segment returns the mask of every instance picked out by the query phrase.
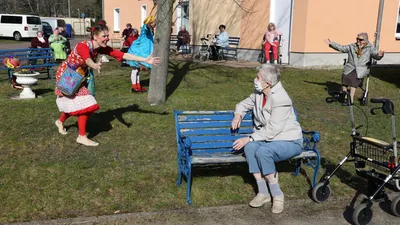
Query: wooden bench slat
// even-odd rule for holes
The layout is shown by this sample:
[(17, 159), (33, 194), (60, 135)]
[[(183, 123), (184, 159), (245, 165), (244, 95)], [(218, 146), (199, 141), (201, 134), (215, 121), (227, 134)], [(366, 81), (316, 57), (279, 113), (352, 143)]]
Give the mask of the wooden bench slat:
[[(194, 115), (178, 116), (178, 120), (181, 122), (198, 121), (232, 121), (233, 117), (234, 119), (234, 114), (232, 113), (233, 114), (221, 115)], [(243, 119), (244, 120), (251, 120), (251, 116), (250, 115), (246, 115)]]
[[(214, 154), (209, 154), (193, 155), (192, 158), (192, 164), (212, 164), (229, 163), (242, 162), (246, 162), (246, 160), (243, 154), (224, 153), (218, 154), (212, 153)], [(299, 155), (292, 158), (291, 159), (297, 160), (295, 159), (310, 158), (317, 157), (317, 154), (313, 151), (304, 151)]]
[(227, 148), (231, 148), (233, 142), (208, 142), (206, 143), (192, 143), (191, 149), (193, 150), (198, 149), (210, 149)]
[(201, 142), (218, 141), (232, 141), (233, 144), (233, 141), (239, 138), (246, 137), (248, 136), (246, 135), (238, 135), (232, 134), (234, 135), (222, 135), (204, 136), (196, 136), (190, 137), (190, 139), (192, 143)]
[[(205, 129), (180, 129), (180, 132), (185, 135), (183, 136), (197, 135), (216, 134), (216, 135), (221, 134), (232, 134), (232, 131), (225, 128), (224, 129), (220, 128), (221, 129), (213, 128), (207, 128)], [(236, 133), (241, 134), (246, 134), (254, 132), (252, 127), (248, 128), (242, 127), (237, 130), (236, 129)]]
[[(231, 127), (231, 121), (225, 121), (221, 122), (190, 122), (182, 123), (180, 124), (180, 128), (196, 128), (213, 127), (217, 127), (215, 128), (222, 127), (227, 127), (227, 128)], [(251, 126), (254, 124), (251, 122), (246, 122), (246, 121), (241, 123), (241, 126)]]

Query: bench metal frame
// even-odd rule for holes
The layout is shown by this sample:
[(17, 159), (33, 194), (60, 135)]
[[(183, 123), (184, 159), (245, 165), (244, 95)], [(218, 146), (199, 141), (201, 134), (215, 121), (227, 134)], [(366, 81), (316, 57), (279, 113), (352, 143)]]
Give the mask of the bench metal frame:
[[(239, 152), (233, 150), (232, 145), (235, 140), (242, 137), (246, 137), (253, 133), (253, 127), (252, 112), (248, 112), (243, 119), (240, 129), (234, 132), (230, 128), (234, 113), (233, 111), (184, 111), (174, 110), (176, 133), (176, 138), (178, 150), (177, 154), (178, 172), (177, 184), (179, 188), (182, 182), (182, 175), (187, 179), (187, 200), (188, 204), (192, 203), (191, 197), (192, 169), (193, 165), (212, 165), (227, 164), (241, 162), (246, 162), (243, 151)], [(304, 148), (301, 154), (291, 159), (297, 161), (295, 170), (293, 174), (297, 177), (301, 168), (301, 164), (311, 167), (314, 171), (312, 181), (312, 186), (315, 186), (320, 164), (320, 154), (317, 148), (317, 144), (320, 139), (319, 133), (315, 131), (303, 131)]]

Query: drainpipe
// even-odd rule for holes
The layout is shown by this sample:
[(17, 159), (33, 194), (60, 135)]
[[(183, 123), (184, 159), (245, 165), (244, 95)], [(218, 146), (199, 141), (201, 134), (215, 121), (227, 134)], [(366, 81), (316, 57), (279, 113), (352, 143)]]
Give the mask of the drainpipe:
[(381, 30), (382, 20), (384, 5), (384, 0), (380, 0), (378, 16), (377, 24), (376, 29), (376, 33), (375, 46), (378, 51), (379, 51), (380, 38), (380, 34)]
[(102, 20), (104, 20), (104, 9), (105, 11), (104, 6), (104, 0), (102, 0)]

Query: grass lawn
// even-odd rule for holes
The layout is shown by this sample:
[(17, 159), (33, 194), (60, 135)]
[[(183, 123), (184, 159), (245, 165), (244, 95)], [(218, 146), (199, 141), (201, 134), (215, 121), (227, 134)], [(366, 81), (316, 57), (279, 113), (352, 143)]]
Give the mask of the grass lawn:
[[(229, 110), (253, 91), (253, 80), (256, 75), (256, 69), (219, 67), (191, 62), (172, 62), (171, 63), (167, 89), (168, 97), (166, 105), (150, 106), (146, 103), (147, 94), (131, 94), (130, 89), (130, 68), (120, 68), (117, 62), (106, 63), (102, 72), (96, 79), (97, 97), (101, 109), (89, 119), (88, 126), (89, 137), (101, 144), (97, 147), (86, 147), (76, 143), (77, 131), (76, 117), (66, 121), (69, 134), (64, 136), (57, 132), (54, 122), (59, 117), (51, 80), (41, 79), (34, 89), (42, 98), (28, 101), (9, 100), (9, 96), (20, 93), (11, 89), (6, 73), (1, 72), (0, 79), (0, 223), (96, 215), (112, 214), (117, 211), (122, 213), (184, 208), (188, 207), (186, 200), (186, 182), (178, 189), (175, 183), (177, 174), (175, 133), (173, 110)], [(318, 130), (321, 135), (320, 147), (323, 165), (320, 176), (348, 152), (351, 132), (347, 106), (325, 103), (326, 87), (340, 81), (341, 70), (308, 70), (287, 68), (282, 70), (282, 82), (291, 97), (297, 109), (302, 127), (307, 130)], [(240, 164), (226, 168), (196, 169), (193, 181), (192, 198), (194, 207), (245, 204), (254, 196), (254, 180), (247, 172), (246, 165)], [(371, 96), (384, 96), (392, 99), (396, 107), (400, 107), (400, 92), (398, 88), (400, 81), (393, 70), (375, 70), (370, 83)], [(290, 172), (292, 165), (282, 163), (279, 167), (282, 188), (288, 199), (308, 198), (309, 180), (304, 174), (294, 178)], [(363, 135), (367, 126), (362, 110), (369, 114), (368, 135), (390, 141), (390, 117), (384, 115), (370, 116), (368, 105), (355, 110), (356, 125), (365, 125), (359, 130)], [(352, 188), (365, 185), (362, 180), (354, 177), (354, 166), (350, 162), (338, 172), (331, 184), (335, 196), (352, 196), (356, 191)], [(142, 74), (143, 85), (148, 86), (148, 74)], [(306, 172), (311, 176), (311, 172), (307, 167)]]
[(23, 42), (27, 42), (29, 41), (30, 43), (30, 40), (26, 39), (20, 40), (22, 41), (17, 41), (12, 38), (0, 38), (0, 44), (17, 44)]

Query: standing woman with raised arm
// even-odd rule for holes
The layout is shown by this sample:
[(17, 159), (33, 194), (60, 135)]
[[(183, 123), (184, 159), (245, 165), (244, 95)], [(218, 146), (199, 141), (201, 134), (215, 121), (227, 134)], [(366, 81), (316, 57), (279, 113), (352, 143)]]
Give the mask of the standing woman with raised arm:
[[(340, 52), (344, 53), (348, 53), (348, 58), (346, 62), (342, 76), (342, 85), (343, 91), (347, 92), (348, 87), (350, 87), (350, 96), (352, 105), (354, 101), (354, 97), (357, 87), (361, 86), (364, 78), (366, 76), (370, 73), (370, 68), (371, 58), (379, 60), (384, 56), (384, 51), (378, 51), (368, 40), (368, 34), (364, 32), (358, 34), (356, 38), (356, 42), (348, 45), (341, 45), (332, 41), (329, 39), (325, 39), (325, 43), (329, 45), (333, 49)], [(348, 98), (347, 101), (342, 104), (344, 105), (349, 105)]]
[[(91, 69), (101, 70), (102, 66), (101, 60), (96, 63), (96, 57), (100, 54), (105, 54), (115, 58), (119, 61), (123, 59), (129, 60), (133, 60), (150, 64), (159, 64), (160, 62), (159, 57), (151, 57), (143, 58), (127, 53), (123, 53), (106, 45), (109, 40), (108, 27), (104, 25), (96, 25), (93, 30), (92, 35), (92, 40), (78, 43), (74, 49), (68, 57), (62, 64), (57, 71), (56, 78), (57, 83), (68, 67), (83, 76), (88, 77)], [(57, 97), (56, 103), (61, 114), (60, 118), (55, 123), (60, 134), (68, 134), (63, 124), (70, 116), (78, 116), (78, 128), (79, 134), (76, 140), (79, 143), (88, 146), (96, 146), (99, 144), (87, 138), (86, 129), (86, 124), (89, 116), (99, 109), (99, 106), (94, 98), (95, 94), (94, 85), (90, 85), (94, 77), (90, 75), (90, 79), (86, 79), (74, 94), (70, 96), (65, 96), (56, 86), (55, 93)]]

